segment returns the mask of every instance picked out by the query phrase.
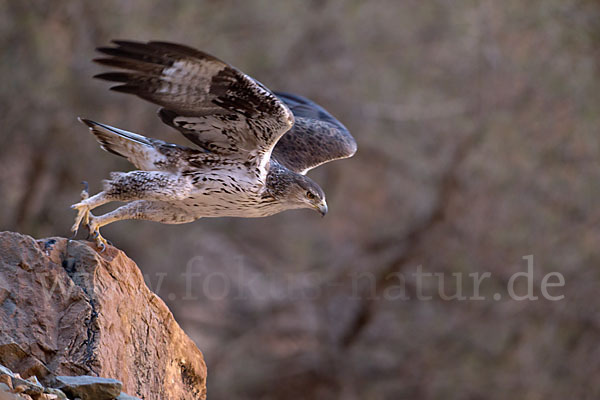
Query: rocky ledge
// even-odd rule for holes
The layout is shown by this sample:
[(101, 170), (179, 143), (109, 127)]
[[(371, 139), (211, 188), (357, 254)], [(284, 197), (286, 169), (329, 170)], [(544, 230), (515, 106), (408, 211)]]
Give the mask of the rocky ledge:
[(121, 392), (122, 382), (112, 379), (89, 376), (57, 376), (53, 382), (53, 387), (46, 387), (41, 384), (35, 375), (23, 380), (19, 373), (14, 373), (4, 366), (0, 365), (0, 400), (65, 400), (69, 399), (90, 400), (140, 400), (139, 398), (130, 396), (123, 392)]
[[(103, 396), (110, 398), (120, 391), (142, 399), (204, 399), (206, 395), (206, 367), (201, 352), (177, 324), (164, 302), (147, 288), (138, 266), (122, 252), (112, 247), (100, 254), (87, 242), (56, 238), (36, 240), (28, 236), (10, 232), (0, 232), (0, 363), (7, 368), (1, 375), (6, 375), (4, 393), (14, 392), (20, 383), (24, 389), (29, 383), (42, 387), (41, 391), (34, 388), (31, 395), (24, 391), (9, 395), (48, 398), (64, 393), (70, 398), (84, 398), (69, 382), (83, 388), (86, 383), (94, 383), (92, 390), (109, 390)], [(111, 378), (102, 382), (100, 377)], [(71, 381), (78, 376), (79, 381)]]

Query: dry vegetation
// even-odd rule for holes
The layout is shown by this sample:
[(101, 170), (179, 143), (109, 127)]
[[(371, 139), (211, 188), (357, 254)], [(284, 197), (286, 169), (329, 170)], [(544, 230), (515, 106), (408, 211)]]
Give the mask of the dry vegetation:
[[(75, 117), (83, 116), (163, 139), (182, 141), (153, 115), (156, 108), (137, 99), (109, 92), (106, 84), (90, 79), (102, 69), (90, 63), (94, 48), (114, 38), (179, 41), (206, 50), (234, 64), (272, 88), (296, 92), (319, 101), (350, 128), (360, 145), (354, 159), (327, 165), (311, 174), (327, 191), (331, 213), (323, 220), (306, 210), (258, 220), (220, 219), (173, 227), (145, 222), (120, 222), (104, 229), (104, 234), (142, 266), (149, 280), (208, 358), (210, 399), (555, 399), (600, 397), (599, 209), (600, 181), (600, 82), (599, 78), (600, 2), (571, 0), (285, 1), (13, 1), (0, 2), (0, 228), (43, 236), (66, 235), (74, 215), (68, 206), (76, 201), (84, 178), (96, 191), (110, 171), (130, 169), (127, 162), (102, 151)], [(487, 301), (417, 301), (412, 274), (420, 264), (425, 271), (446, 273), (448, 294), (454, 291), (451, 273), (491, 272), (492, 277), (481, 289)], [(558, 271), (565, 276), (564, 301), (493, 301), (490, 295), (503, 289), (511, 274), (524, 269), (523, 255), (534, 254), (537, 288), (544, 273)], [(404, 272), (409, 301), (376, 300), (369, 285), (372, 276), (379, 296), (389, 287), (389, 273)], [(191, 281), (182, 276), (188, 267), (197, 275)]]

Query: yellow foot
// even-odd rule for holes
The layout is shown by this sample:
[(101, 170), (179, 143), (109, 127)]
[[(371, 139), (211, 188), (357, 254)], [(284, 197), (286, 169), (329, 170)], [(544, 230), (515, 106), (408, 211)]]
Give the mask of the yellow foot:
[(89, 219), (87, 225), (90, 235), (95, 241), (97, 246), (100, 250), (100, 253), (104, 251), (109, 243), (107, 240), (102, 237), (99, 231), (99, 227), (97, 222), (97, 218), (92, 215), (94, 214), (88, 213)]
[(75, 222), (71, 229), (74, 237), (76, 235), (79, 227), (82, 222), (87, 225), (89, 224), (89, 219), (90, 207), (84, 201), (89, 198), (88, 188), (88, 184), (84, 180), (84, 188), (81, 193), (81, 199), (82, 201), (71, 206), (71, 208), (76, 209), (78, 213), (75, 219)]

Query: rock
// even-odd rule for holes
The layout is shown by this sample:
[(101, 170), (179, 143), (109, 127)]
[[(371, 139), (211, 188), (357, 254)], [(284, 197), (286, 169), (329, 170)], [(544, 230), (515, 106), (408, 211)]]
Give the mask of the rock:
[(27, 388), (25, 385), (21, 384), (16, 384), (18, 385), (12, 385), (14, 386), (13, 391), (15, 393), (19, 393), (17, 394), (24, 393)]
[(3, 384), (7, 385), (11, 390), (12, 388), (12, 375), (8, 374), (3, 374), (1, 375), (0, 376), (0, 383)]
[(13, 377), (14, 375), (11, 370), (7, 368), (2, 365), (0, 365), (0, 376), (2, 376), (6, 375), (10, 377)]
[(24, 398), (19, 395), (8, 392), (0, 392), (0, 400), (24, 400), (22, 399)]
[(0, 392), (0, 400), (24, 400), (22, 399), (24, 398), (19, 395), (8, 392)]
[(70, 376), (85, 375), (115, 378), (123, 383), (122, 391), (144, 398), (187, 399), (204, 399), (206, 395), (206, 367), (201, 352), (181, 329), (164, 303), (147, 288), (138, 266), (122, 252), (110, 246), (100, 255), (90, 242), (56, 238), (37, 240), (17, 233), (0, 232), (0, 351), (0, 363), (27, 378), (35, 374), (46, 387), (57, 375)]
[(115, 398), (121, 393), (122, 384), (119, 380), (112, 379), (89, 376), (78, 376), (74, 377), (70, 376), (58, 376), (56, 379), (56, 387), (64, 392), (64, 393), (73, 397), (78, 397), (84, 400), (111, 400)]
[(123, 392), (121, 392), (116, 398), (115, 400), (142, 400), (136, 397), (130, 396), (127, 394)]
[(12, 379), (12, 385), (15, 391), (15, 392), (29, 394), (27, 395), (37, 396), (43, 393), (44, 389), (34, 376), (33, 379), (34, 381), (30, 380), (26, 380), (15, 376)]
[(30, 377), (26, 379), (28, 381), (38, 386), (42, 386), (41, 385), (39, 381), (36, 376), (30, 376)]
[[(3, 335), (0, 334), (0, 362), (14, 370), (19, 370), (24, 377), (36, 376), (43, 377), (48, 376), (51, 372), (38, 359), (29, 357), (26, 351), (18, 344), (9, 339), (5, 342), (3, 342)], [(2, 289), (1, 284), (2, 282), (0, 275), (0, 292)], [(0, 301), (0, 307), (4, 302), (5, 301)], [(2, 312), (0, 308), (0, 313)]]
[(0, 400), (17, 399), (25, 400), (29, 399), (34, 400), (67, 400), (66, 395), (60, 390), (52, 388), (44, 388), (34, 375), (25, 380), (21, 378), (19, 374), (15, 374), (7, 368), (1, 365), (0, 366), (0, 396)]
[(62, 399), (67, 399), (66, 395), (61, 390), (53, 388), (45, 388), (45, 393), (47, 398), (50, 399), (59, 399), (64, 400)]

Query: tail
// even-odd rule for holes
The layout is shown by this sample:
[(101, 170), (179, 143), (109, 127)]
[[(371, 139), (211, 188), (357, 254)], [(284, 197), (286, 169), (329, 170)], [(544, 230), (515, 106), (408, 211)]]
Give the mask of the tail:
[(157, 170), (156, 162), (162, 161), (166, 157), (157, 149), (157, 145), (163, 144), (163, 142), (107, 125), (86, 119), (78, 118), (79, 121), (88, 126), (90, 130), (96, 137), (100, 144), (102, 149), (106, 151), (128, 159), (133, 164), (138, 168), (144, 170)]

